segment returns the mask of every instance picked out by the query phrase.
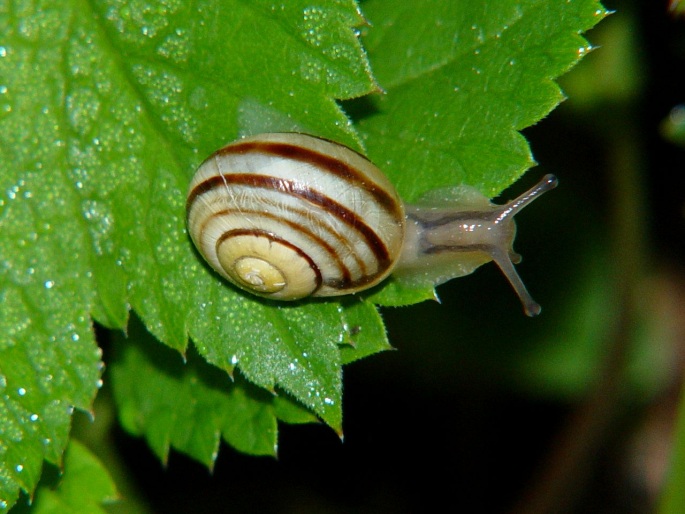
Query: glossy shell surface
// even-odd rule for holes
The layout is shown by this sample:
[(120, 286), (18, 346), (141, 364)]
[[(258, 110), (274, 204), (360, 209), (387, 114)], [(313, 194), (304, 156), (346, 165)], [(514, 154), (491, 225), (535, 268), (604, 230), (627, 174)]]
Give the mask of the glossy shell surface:
[(273, 299), (293, 300), (309, 296), (333, 296), (353, 293), (377, 284), (390, 274), (401, 252), (405, 220), (403, 205), (393, 186), (381, 171), (362, 155), (342, 145), (309, 135), (293, 133), (268, 133), (241, 139), (222, 148), (209, 157), (198, 169), (190, 184), (187, 202), (187, 223), (191, 237), (201, 254), (216, 271), (242, 289)]

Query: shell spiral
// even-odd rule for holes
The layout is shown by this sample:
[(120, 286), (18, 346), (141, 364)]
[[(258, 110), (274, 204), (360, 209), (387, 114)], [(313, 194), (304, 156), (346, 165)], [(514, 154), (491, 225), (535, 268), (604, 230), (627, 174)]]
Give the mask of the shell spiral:
[(403, 242), (405, 218), (403, 205), (393, 186), (381, 171), (362, 155), (342, 145), (312, 136), (295, 133), (268, 133), (241, 139), (218, 150), (200, 165), (190, 184), (187, 201), (187, 223), (192, 240), (202, 255), (217, 272), (241, 288), (258, 295), (279, 300), (293, 300), (309, 296), (332, 296), (353, 293), (377, 284), (390, 274), (399, 256)]

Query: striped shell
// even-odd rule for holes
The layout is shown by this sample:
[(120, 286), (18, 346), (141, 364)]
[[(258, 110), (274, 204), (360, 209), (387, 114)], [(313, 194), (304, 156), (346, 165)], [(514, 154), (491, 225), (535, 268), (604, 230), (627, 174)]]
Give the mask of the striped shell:
[(192, 240), (209, 264), (220, 274), (241, 288), (258, 295), (279, 300), (293, 300), (309, 296), (332, 296), (353, 293), (377, 284), (390, 274), (402, 247), (405, 218), (402, 202), (392, 185), (379, 169), (363, 156), (345, 146), (309, 135), (293, 133), (268, 133), (241, 139), (218, 150), (200, 166), (190, 184), (187, 202), (187, 222)]

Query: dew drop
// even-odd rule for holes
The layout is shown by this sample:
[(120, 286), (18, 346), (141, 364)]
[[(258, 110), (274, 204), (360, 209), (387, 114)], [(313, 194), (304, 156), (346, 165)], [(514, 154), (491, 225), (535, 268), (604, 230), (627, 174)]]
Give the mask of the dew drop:
[(113, 243), (110, 239), (110, 234), (113, 227), (114, 220), (108, 209), (102, 203), (92, 200), (87, 200), (82, 203), (82, 212), (85, 219), (90, 222), (90, 231), (95, 252), (99, 255), (108, 254), (113, 250)]
[(18, 388), (17, 392), (19, 396), (25, 396), (26, 392), (27, 392), (25, 388), (21, 387), (19, 388)]

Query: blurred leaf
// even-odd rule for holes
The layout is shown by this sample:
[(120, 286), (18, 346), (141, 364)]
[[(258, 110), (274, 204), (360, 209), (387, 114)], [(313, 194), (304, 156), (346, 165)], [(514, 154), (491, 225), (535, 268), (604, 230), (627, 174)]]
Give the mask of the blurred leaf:
[(685, 503), (685, 473), (685, 403), (681, 400), (684, 396), (681, 390), (681, 399), (676, 426), (675, 439), (672, 452), (670, 456), (670, 467), (662, 494), (660, 505), (658, 510), (658, 514), (682, 514)]
[[(615, 109), (619, 106), (624, 107), (637, 98), (644, 88), (646, 65), (644, 58), (643, 43), (639, 38), (640, 31), (636, 28), (637, 18), (628, 10), (622, 9), (609, 17), (593, 34), (593, 55), (580, 63), (574, 73), (565, 76), (561, 81), (563, 89), (572, 99), (571, 105), (594, 114), (610, 106)], [(602, 117), (594, 116), (590, 120), (595, 123), (602, 122)]]
[(318, 419), (311, 411), (296, 403), (286, 396), (280, 395), (273, 398), (274, 413), (278, 419), (288, 423), (295, 424), (313, 423), (318, 421)]
[(118, 494), (112, 479), (102, 463), (84, 446), (76, 440), (71, 440), (64, 454), (63, 470), (61, 476), (57, 471), (51, 476), (47, 476), (42, 479), (30, 508), (26, 505), (18, 506), (12, 513), (29, 512), (36, 514), (103, 514), (108, 511), (102, 507), (118, 499)]
[(669, 5), (669, 10), (675, 15), (681, 15), (685, 14), (685, 4), (683, 1), (679, 0), (670, 0)]
[(661, 127), (662, 134), (672, 142), (681, 146), (685, 146), (685, 105), (678, 105), (672, 109), (668, 116), (664, 121)]

